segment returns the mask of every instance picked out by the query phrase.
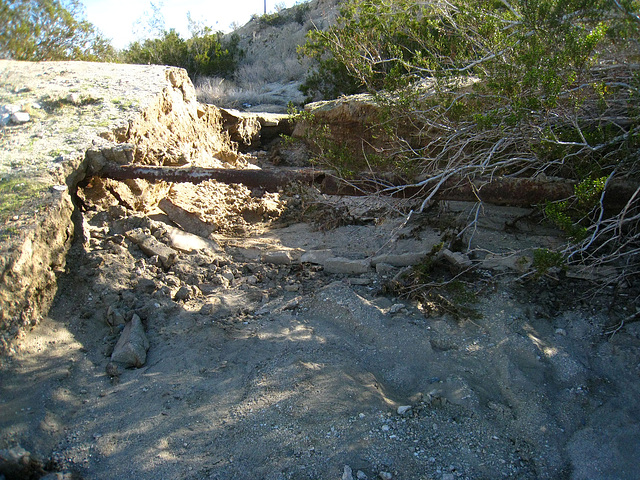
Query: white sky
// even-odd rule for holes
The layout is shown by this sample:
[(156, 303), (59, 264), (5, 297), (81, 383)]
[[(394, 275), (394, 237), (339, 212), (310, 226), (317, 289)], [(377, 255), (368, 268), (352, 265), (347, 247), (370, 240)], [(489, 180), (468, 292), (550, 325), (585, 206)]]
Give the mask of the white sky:
[[(230, 25), (234, 22), (243, 25), (248, 22), (252, 14), (264, 14), (264, 0), (158, 0), (153, 2), (156, 6), (162, 4), (166, 30), (173, 28), (185, 39), (190, 37), (187, 26), (187, 12), (190, 12), (193, 19), (210, 27), (215, 31), (230, 31)], [(136, 22), (140, 20), (142, 25), (146, 25), (146, 15), (152, 12), (149, 0), (81, 0), (85, 7), (86, 19), (97, 27), (106, 37), (111, 39), (113, 46), (120, 49), (127, 46), (131, 42), (138, 39), (148, 38), (149, 35), (138, 35), (141, 26), (136, 26)], [(290, 7), (298, 3), (304, 3), (300, 0), (266, 0), (268, 13), (276, 12), (275, 5)]]

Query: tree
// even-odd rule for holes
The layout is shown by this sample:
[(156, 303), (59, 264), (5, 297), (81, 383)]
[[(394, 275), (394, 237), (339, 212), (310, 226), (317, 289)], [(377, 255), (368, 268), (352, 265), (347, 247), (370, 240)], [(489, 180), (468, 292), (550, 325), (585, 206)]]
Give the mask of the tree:
[(0, 57), (9, 59), (37, 61), (46, 60), (106, 60), (115, 57), (115, 51), (108, 40), (101, 35), (92, 24), (83, 19), (83, 9), (79, 0), (0, 0), (0, 16), (3, 20), (0, 26)]

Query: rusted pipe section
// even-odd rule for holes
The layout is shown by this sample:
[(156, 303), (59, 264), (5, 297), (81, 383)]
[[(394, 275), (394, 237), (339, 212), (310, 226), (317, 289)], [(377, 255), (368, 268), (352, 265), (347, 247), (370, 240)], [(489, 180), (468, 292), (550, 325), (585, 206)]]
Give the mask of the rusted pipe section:
[[(244, 169), (196, 168), (141, 166), (124, 166), (106, 163), (95, 175), (118, 180), (134, 179), (136, 178), (157, 181), (198, 183), (211, 180), (229, 184), (242, 184), (250, 188), (261, 188), (267, 191), (277, 191), (290, 183), (297, 182), (315, 186), (324, 194), (353, 196), (379, 194), (403, 198), (425, 198), (435, 186), (436, 182), (425, 182), (421, 185), (404, 186), (400, 179), (377, 177), (361, 177), (351, 180), (340, 179), (329, 171), (310, 168)], [(568, 198), (573, 195), (576, 182), (564, 179), (543, 179), (496, 177), (489, 179), (472, 179), (461, 177), (451, 177), (440, 186), (433, 200), (481, 201), (496, 205), (529, 206)], [(618, 210), (622, 209), (633, 195), (638, 186), (631, 182), (615, 181), (609, 187), (604, 199), (607, 209)]]
[(252, 169), (197, 168), (142, 166), (123, 166), (112, 164), (106, 164), (94, 175), (117, 180), (136, 179), (182, 183), (199, 183), (210, 180), (214, 180), (222, 183), (233, 184), (242, 184), (250, 188), (262, 188), (268, 191), (276, 191), (290, 183), (297, 182), (308, 184), (320, 184), (324, 178), (330, 172), (307, 168)]

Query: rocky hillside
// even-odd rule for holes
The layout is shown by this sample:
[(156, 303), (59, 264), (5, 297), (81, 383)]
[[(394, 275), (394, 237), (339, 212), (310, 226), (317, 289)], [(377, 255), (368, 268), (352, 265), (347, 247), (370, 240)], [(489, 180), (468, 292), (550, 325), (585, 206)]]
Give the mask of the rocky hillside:
[(307, 32), (315, 28), (324, 29), (333, 24), (339, 13), (341, 0), (312, 0), (278, 12), (256, 17), (227, 36), (235, 35), (239, 36), (239, 46), (245, 54), (241, 61), (234, 81), (218, 78), (202, 78), (197, 81), (198, 97), (201, 101), (225, 107), (233, 107), (253, 111), (263, 111), (284, 112), (289, 102), (300, 104), (304, 102), (304, 97), (298, 88), (312, 67), (309, 61), (298, 57), (297, 48), (304, 43)]

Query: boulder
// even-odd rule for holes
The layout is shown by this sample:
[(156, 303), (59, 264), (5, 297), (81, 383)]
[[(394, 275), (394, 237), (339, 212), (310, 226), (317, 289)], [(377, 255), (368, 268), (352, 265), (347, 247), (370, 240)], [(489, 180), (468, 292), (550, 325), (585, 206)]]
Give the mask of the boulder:
[(243, 112), (232, 109), (220, 109), (225, 130), (229, 132), (231, 140), (238, 143), (240, 149), (245, 150), (251, 148), (255, 149), (266, 142), (282, 134), (286, 135), (290, 135), (293, 130), (289, 115), (285, 114), (267, 113), (257, 113)]

